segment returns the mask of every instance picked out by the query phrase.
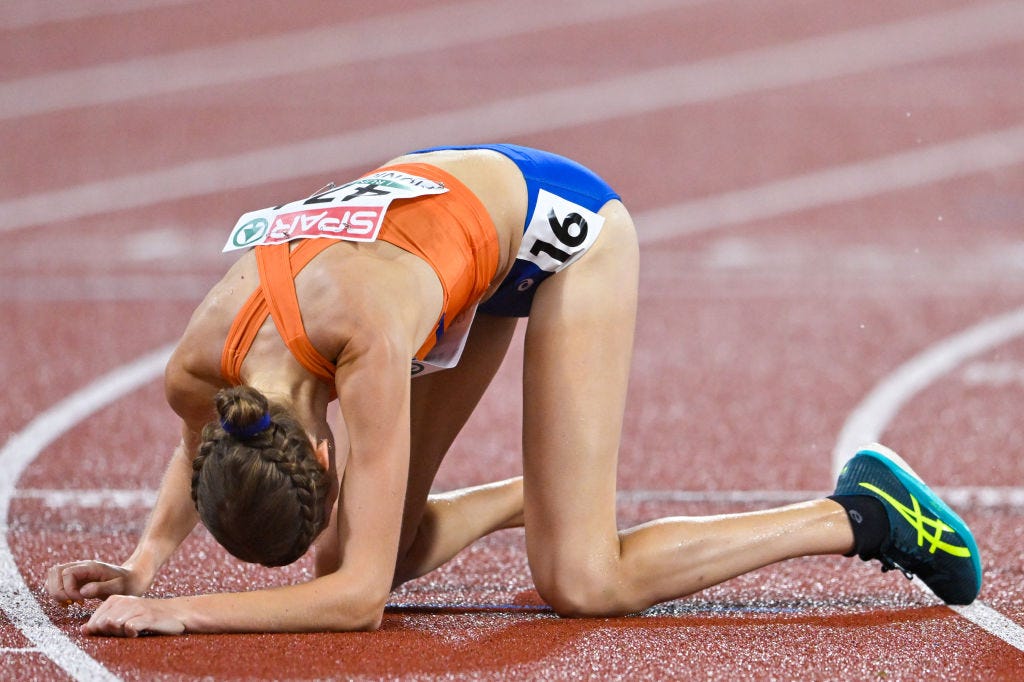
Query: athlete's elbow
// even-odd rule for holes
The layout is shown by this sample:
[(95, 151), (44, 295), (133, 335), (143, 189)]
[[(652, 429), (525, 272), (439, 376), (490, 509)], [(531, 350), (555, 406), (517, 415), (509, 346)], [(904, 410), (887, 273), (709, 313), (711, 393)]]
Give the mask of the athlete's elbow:
[(365, 590), (358, 594), (351, 594), (346, 598), (335, 600), (325, 608), (323, 615), (326, 621), (324, 629), (337, 632), (366, 631), (375, 631), (381, 627), (388, 594), (380, 594), (378, 590)]
[(353, 614), (354, 630), (363, 631), (376, 631), (382, 626), (386, 600), (386, 596), (378, 601), (374, 601), (364, 604), (357, 612)]
[(371, 613), (355, 613), (351, 612), (343, 614), (336, 614), (324, 630), (332, 632), (372, 632), (377, 630), (381, 627), (383, 620), (383, 608), (379, 612)]

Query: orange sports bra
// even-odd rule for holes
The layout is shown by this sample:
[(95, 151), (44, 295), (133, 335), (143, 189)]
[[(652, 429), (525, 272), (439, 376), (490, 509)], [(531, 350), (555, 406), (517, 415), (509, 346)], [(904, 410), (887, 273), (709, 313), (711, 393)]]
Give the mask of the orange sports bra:
[[(477, 302), (489, 286), (497, 270), (499, 251), (496, 229), (484, 205), (464, 184), (447, 172), (426, 163), (407, 163), (389, 166), (371, 171), (392, 170), (410, 173), (444, 184), (448, 191), (444, 193), (394, 201), (385, 214), (378, 238), (416, 255), (428, 262), (437, 274), (444, 293), (443, 305), (435, 331), (425, 341), (415, 357), (422, 360), (444, 332), (446, 323)], [(293, 250), (288, 243), (254, 247), (260, 284), (243, 305), (230, 328), (221, 356), (221, 374), (233, 385), (241, 384), (241, 367), (258, 332), (269, 314), (290, 352), (308, 371), (328, 382), (334, 382), (336, 365), (313, 347), (305, 331), (294, 284), (294, 277), (322, 251), (338, 242), (334, 238), (303, 239)]]

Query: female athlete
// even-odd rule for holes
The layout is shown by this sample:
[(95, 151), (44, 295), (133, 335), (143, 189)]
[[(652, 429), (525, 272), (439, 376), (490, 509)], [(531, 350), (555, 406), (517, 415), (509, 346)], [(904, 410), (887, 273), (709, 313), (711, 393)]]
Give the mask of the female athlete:
[[(892, 453), (879, 445), (858, 453), (841, 476), (835, 496), (765, 511), (703, 518), (665, 518), (621, 531), (616, 526), (616, 467), (633, 341), (639, 252), (633, 222), (616, 193), (594, 173), (563, 157), (514, 145), (430, 148), (402, 156), (350, 184), (327, 188), (306, 199), (242, 216), (225, 249), (250, 247), (197, 308), (166, 369), (166, 398), (183, 422), (182, 438), (165, 475), (156, 505), (133, 555), (121, 566), (88, 560), (52, 567), (46, 589), (56, 600), (106, 599), (82, 628), (89, 634), (130, 636), (145, 633), (376, 630), (392, 586), (435, 568), (473, 540), (497, 528), (524, 524), (530, 570), (540, 595), (564, 617), (630, 614), (786, 558), (818, 554), (855, 554), (919, 576), (947, 602), (969, 603), (980, 588), (980, 562), (970, 530)], [(523, 477), (446, 495), (428, 495), (443, 456), (479, 400), (507, 351), (518, 317), (526, 317), (523, 381)], [(269, 590), (163, 599), (141, 598), (157, 571), (200, 519), (228, 551), (247, 561), (279, 566), (296, 560), (316, 541), (315, 579)], [(341, 416), (329, 427), (328, 405), (337, 399)]]

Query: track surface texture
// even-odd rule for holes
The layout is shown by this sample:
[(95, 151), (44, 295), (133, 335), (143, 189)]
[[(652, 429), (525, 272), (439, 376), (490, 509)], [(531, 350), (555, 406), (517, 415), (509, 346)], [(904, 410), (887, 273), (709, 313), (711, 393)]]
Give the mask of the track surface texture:
[[(0, 414), (0, 677), (13, 680), (610, 679), (1021, 679), (1024, 675), (1024, 434), (1018, 421), (1024, 393), (1024, 5), (1022, 1), (649, 0), (316, 2), (133, 0), (98, 3), (10, 0), (0, 4), (0, 304), (0, 375), (7, 390)], [(642, 244), (641, 307), (619, 476), (621, 525), (669, 514), (703, 515), (762, 508), (830, 492), (838, 464), (862, 443), (879, 439), (900, 452), (950, 500), (976, 532), (986, 573), (979, 603), (950, 609), (900, 575), (837, 556), (781, 563), (630, 618), (563, 620), (544, 605), (531, 585), (521, 531), (501, 531), (394, 594), (379, 633), (98, 638), (77, 631), (95, 605), (61, 608), (42, 594), (43, 573), (53, 563), (87, 556), (122, 561), (133, 547), (178, 433), (160, 384), (163, 359), (203, 294), (232, 261), (219, 251), (238, 214), (344, 180), (410, 148), (504, 140), (549, 149), (591, 165), (618, 189), (636, 217)], [(515, 348), (439, 474), (438, 490), (493, 480), (519, 473), (519, 361)], [(278, 571), (242, 565), (197, 529), (153, 586), (156, 596), (245, 589), (307, 578), (309, 559)]]

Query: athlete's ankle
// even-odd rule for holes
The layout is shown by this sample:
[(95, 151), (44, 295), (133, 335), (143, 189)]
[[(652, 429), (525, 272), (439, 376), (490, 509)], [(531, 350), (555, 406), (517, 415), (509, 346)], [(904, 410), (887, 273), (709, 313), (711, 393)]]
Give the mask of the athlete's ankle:
[(868, 495), (832, 495), (827, 497), (842, 506), (846, 512), (854, 537), (853, 549), (844, 556), (858, 556), (865, 560), (877, 557), (879, 550), (889, 535), (889, 521), (883, 504), (877, 499)]

